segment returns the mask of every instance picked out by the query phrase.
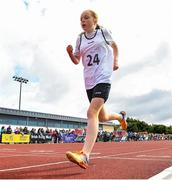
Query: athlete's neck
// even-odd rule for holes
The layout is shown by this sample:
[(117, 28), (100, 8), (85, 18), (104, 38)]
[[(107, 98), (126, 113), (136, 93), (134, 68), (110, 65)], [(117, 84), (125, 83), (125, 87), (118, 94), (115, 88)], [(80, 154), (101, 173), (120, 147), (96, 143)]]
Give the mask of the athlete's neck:
[(96, 29), (91, 30), (93, 31), (85, 32), (87, 36), (88, 35), (93, 35), (96, 31)]

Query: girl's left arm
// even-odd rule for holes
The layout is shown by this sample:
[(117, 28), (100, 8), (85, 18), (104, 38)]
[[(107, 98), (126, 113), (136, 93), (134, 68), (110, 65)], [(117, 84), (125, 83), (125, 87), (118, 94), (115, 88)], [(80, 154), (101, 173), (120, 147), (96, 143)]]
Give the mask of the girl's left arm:
[(113, 65), (113, 69), (114, 71), (118, 69), (119, 68), (118, 63), (118, 48), (116, 43), (115, 42), (113, 36), (112, 38), (112, 34), (111, 31), (110, 31), (105, 28), (103, 28), (103, 32), (106, 40), (111, 47), (112, 47), (113, 51), (114, 61)]
[(115, 42), (113, 41), (111, 44), (111, 46), (113, 50), (114, 61), (113, 68), (114, 71), (118, 69), (119, 68), (118, 63), (118, 48)]

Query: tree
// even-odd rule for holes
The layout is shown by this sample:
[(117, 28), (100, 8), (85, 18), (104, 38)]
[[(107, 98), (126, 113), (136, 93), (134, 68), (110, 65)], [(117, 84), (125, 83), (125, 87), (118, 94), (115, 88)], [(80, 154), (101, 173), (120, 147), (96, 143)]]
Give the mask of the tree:
[(149, 125), (145, 122), (144, 121), (140, 121), (140, 120), (129, 117), (127, 119), (128, 126), (127, 131), (130, 132), (128, 131), (137, 132), (142, 132), (147, 131), (149, 133), (167, 134), (172, 134), (172, 126), (166, 127), (168, 126), (163, 125), (159, 125), (153, 124), (154, 125)]

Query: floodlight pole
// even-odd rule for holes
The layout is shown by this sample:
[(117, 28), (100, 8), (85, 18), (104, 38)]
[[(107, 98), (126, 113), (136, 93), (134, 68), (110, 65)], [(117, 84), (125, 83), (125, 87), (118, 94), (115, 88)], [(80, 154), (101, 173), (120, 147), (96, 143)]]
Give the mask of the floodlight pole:
[(19, 112), (21, 109), (21, 97), (22, 87), (22, 83), (23, 83), (27, 84), (28, 80), (22, 77), (14, 76), (13, 77), (14, 81), (16, 81), (20, 82), (20, 86), (19, 99)]
[(20, 87), (19, 100), (19, 110), (21, 110), (21, 96), (22, 86), (22, 82), (20, 82)]

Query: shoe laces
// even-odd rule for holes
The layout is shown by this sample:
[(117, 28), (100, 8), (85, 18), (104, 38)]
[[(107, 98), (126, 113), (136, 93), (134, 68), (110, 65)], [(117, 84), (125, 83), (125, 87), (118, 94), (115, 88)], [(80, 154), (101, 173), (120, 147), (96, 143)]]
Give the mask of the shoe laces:
[(83, 158), (82, 157), (83, 161), (85, 161), (88, 165), (89, 159), (88, 157), (82, 150), (78, 152), (81, 154)]
[(122, 120), (125, 120), (126, 114), (124, 111), (121, 111), (120, 113), (122, 116)]

